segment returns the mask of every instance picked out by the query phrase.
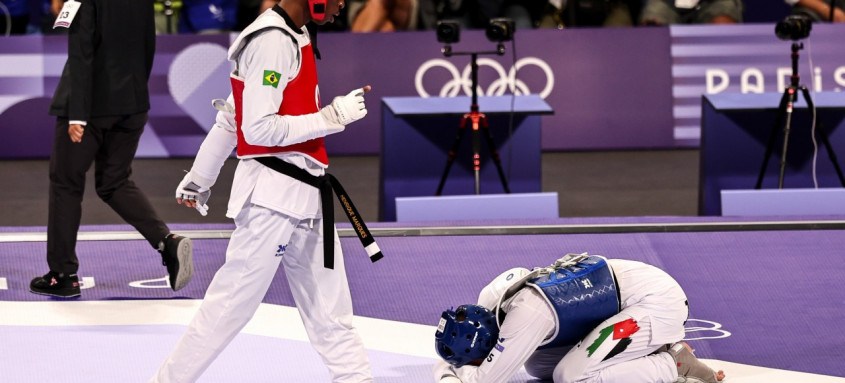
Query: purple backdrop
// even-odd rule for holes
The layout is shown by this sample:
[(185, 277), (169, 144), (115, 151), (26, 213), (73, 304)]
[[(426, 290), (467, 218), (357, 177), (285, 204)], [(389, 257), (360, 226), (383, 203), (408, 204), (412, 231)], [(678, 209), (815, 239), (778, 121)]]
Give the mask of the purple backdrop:
[[(781, 93), (788, 84), (791, 71), (791, 41), (781, 41), (776, 38), (773, 25), (760, 24), (716, 27), (706, 26), (670, 27), (671, 36), (673, 113), (675, 142), (680, 146), (698, 146), (700, 142), (700, 121), (702, 108), (701, 95), (706, 94), (733, 93)], [(804, 49), (799, 51), (799, 72), (801, 83), (816, 92), (827, 91), (838, 92), (845, 88), (845, 51), (842, 47), (842, 37), (845, 33), (845, 25), (814, 24), (811, 37), (804, 42)], [(777, 108), (777, 102), (771, 106)]]
[[(540, 94), (555, 109), (555, 115), (542, 117), (542, 150), (636, 149), (698, 146), (700, 134), (700, 97), (704, 93), (777, 91), (778, 70), (789, 66), (789, 43), (776, 40), (771, 25), (758, 25), (651, 28), (544, 30), (521, 30), (516, 33), (516, 53), (509, 43), (505, 56), (483, 56), (479, 59), (481, 95), (501, 94), (514, 83), (518, 92)], [(443, 58), (433, 32), (405, 32), (386, 34), (324, 33), (318, 41), (324, 59), (319, 63), (323, 100), (328, 100), (363, 84), (375, 87), (367, 102), (370, 114), (342, 136), (328, 138), (330, 152), (345, 155), (375, 155), (381, 151), (380, 102), (382, 97), (468, 94), (468, 57)], [(158, 48), (151, 85), (153, 108), (139, 151), (141, 157), (193, 156), (214, 116), (208, 100), (228, 95), (226, 49), (233, 35), (181, 36), (158, 36)], [(54, 120), (45, 113), (66, 57), (66, 37), (21, 36), (5, 38), (0, 46), (0, 131), (5, 136), (0, 158), (43, 158), (49, 155)], [(807, 59), (814, 48), (813, 62), (823, 91), (845, 88), (845, 49), (835, 49), (845, 31), (845, 25), (816, 25), (802, 57), (804, 83), (812, 84)], [(465, 31), (455, 50), (491, 50), (495, 48), (479, 31)], [(763, 88), (742, 85), (744, 76), (747, 84), (762, 79)]]

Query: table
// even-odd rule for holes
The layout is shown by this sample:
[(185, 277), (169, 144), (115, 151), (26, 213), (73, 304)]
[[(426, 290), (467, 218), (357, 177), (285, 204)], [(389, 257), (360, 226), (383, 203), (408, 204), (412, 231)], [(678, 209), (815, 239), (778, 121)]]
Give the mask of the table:
[[(761, 94), (726, 94), (704, 95), (702, 101), (702, 131), (700, 153), (699, 215), (721, 215), (720, 190), (753, 189), (762, 164), (766, 146), (774, 125), (782, 93), (766, 93)], [(793, 112), (784, 180), (784, 188), (804, 188), (813, 187), (812, 175), (813, 149), (810, 131), (812, 118), (802, 94)], [(811, 94), (817, 110), (818, 126), (826, 132), (841, 166), (841, 159), (845, 154), (845, 122), (845, 92), (820, 92)], [(819, 187), (841, 187), (833, 165), (823, 144), (818, 140), (817, 173)], [(778, 137), (763, 180), (762, 188), (777, 188), (780, 157), (783, 140), (782, 126), (778, 126)]]
[[(435, 194), (447, 161), (447, 154), (455, 139), (463, 114), (470, 111), (471, 97), (433, 98), (407, 97), (387, 97), (382, 99), (382, 140), (379, 203), (379, 221), (392, 221), (396, 220), (395, 197), (430, 196)], [(535, 193), (541, 191), (541, 115), (554, 114), (552, 109), (539, 95), (478, 97), (479, 110), (487, 116), (490, 131), (512, 193)], [(475, 194), (474, 177), (472, 168), (471, 129), (467, 128), (441, 195), (462, 195)], [(503, 188), (489, 150), (482, 137), (480, 190), (482, 194), (503, 193)]]

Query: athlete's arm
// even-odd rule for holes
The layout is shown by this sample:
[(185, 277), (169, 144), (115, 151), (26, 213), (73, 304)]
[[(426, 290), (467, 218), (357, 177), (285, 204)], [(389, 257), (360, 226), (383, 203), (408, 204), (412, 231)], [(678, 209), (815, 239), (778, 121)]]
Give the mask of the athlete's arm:
[[(295, 116), (277, 114), (283, 99), (283, 92), (288, 82), (296, 76), (297, 58), (300, 49), (285, 32), (277, 29), (271, 29), (257, 35), (244, 48), (238, 59), (240, 74), (244, 79), (242, 132), (247, 143), (260, 146), (286, 146), (310, 140), (343, 130), (342, 126), (337, 129), (329, 126), (319, 112)], [(317, 103), (316, 93), (313, 102)]]
[(492, 383), (507, 382), (524, 364), (544, 340), (553, 333), (555, 326), (554, 314), (543, 297), (534, 289), (526, 288), (517, 293), (509, 304), (508, 313), (500, 329), (499, 340), (494, 348), (481, 365), (477, 367), (467, 365), (460, 368), (454, 368), (444, 362), (439, 361), (434, 370), (435, 380), (439, 381), (445, 377), (447, 381), (453, 376), (457, 377), (463, 383)]
[(236, 130), (232, 107), (233, 101), (231, 93), (224, 104), (221, 99), (214, 102), (220, 102), (221, 106), (217, 113), (215, 123), (202, 143), (191, 168), (177, 187), (175, 195), (178, 203), (191, 207), (197, 208), (201, 214), (206, 215), (207, 209), (206, 203), (210, 195), (210, 188), (214, 185), (223, 165), (234, 149), (237, 143)]
[[(198, 152), (191, 170), (192, 180), (194, 182), (203, 188), (210, 188), (214, 184), (225, 161), (236, 147), (237, 141), (235, 122), (233, 113), (229, 110), (219, 110), (217, 114), (215, 123), (209, 131)], [(225, 103), (231, 106), (234, 102), (231, 93)]]

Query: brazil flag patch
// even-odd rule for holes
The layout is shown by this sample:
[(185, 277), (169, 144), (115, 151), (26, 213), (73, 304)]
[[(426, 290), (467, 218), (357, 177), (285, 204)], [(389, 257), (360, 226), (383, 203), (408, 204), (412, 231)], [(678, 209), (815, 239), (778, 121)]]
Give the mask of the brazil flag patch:
[(280, 73), (270, 70), (264, 70), (263, 81), (263, 85), (269, 85), (277, 89), (280, 78)]

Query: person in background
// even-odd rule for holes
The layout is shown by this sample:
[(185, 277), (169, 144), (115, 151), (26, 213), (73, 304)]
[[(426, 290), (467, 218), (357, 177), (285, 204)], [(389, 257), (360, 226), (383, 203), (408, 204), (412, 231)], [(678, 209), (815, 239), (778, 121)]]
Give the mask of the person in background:
[(534, 28), (536, 23), (540, 20), (548, 0), (415, 0), (419, 3), (417, 8), (418, 18), (418, 29), (435, 29), (439, 20), (453, 20), (459, 22), (463, 28), (472, 29), (484, 29), (488, 26), (490, 19), (504, 17), (512, 19), (517, 30)]
[(514, 20), (516, 30), (525, 29), (529, 29), (534, 27), (531, 9), (538, 4), (545, 5), (546, 0), (462, 0), (461, 6), (457, 11), (458, 20), (463, 22), (466, 27), (470, 28), (483, 29), (487, 27), (490, 19), (504, 17)]
[(348, 7), (347, 15), (351, 32), (388, 32), (400, 30), (415, 30), (418, 26), (418, 0), (351, 0)]
[(542, 11), (537, 28), (554, 28), (561, 29), (565, 27), (628, 27), (636, 25), (642, 6), (641, 0), (550, 0), (545, 10)]
[[(840, 23), (845, 22), (845, 0), (786, 0), (786, 3), (793, 5), (792, 14), (802, 14), (807, 16), (814, 21), (819, 22), (835, 22)], [(835, 3), (832, 20), (830, 17), (831, 6)]]
[(568, 2), (565, 0), (549, 0), (544, 7), (536, 24), (537, 28), (550, 28), (561, 29), (565, 28), (567, 23), (565, 12)]
[(68, 57), (50, 107), (50, 114), (57, 117), (53, 147), (50, 159), (50, 183), (47, 231), (47, 260), (49, 272), (32, 280), (29, 288), (33, 293), (58, 297), (80, 297), (79, 264), (75, 248), (81, 219), (83, 197), (87, 172), (94, 163), (96, 194), (123, 219), (137, 229), (153, 248), (159, 251), (173, 290), (179, 290), (189, 282), (193, 273), (192, 244), (190, 239), (171, 233), (166, 224), (160, 219), (147, 198), (131, 179), (131, 167), (150, 109), (148, 82), (152, 68), (155, 48), (155, 37), (152, 0), (81, 0), (78, 12), (69, 25), (68, 44)]
[(648, 26), (658, 26), (674, 24), (733, 24), (742, 22), (743, 6), (742, 0), (646, 0), (640, 18), (640, 24)]

